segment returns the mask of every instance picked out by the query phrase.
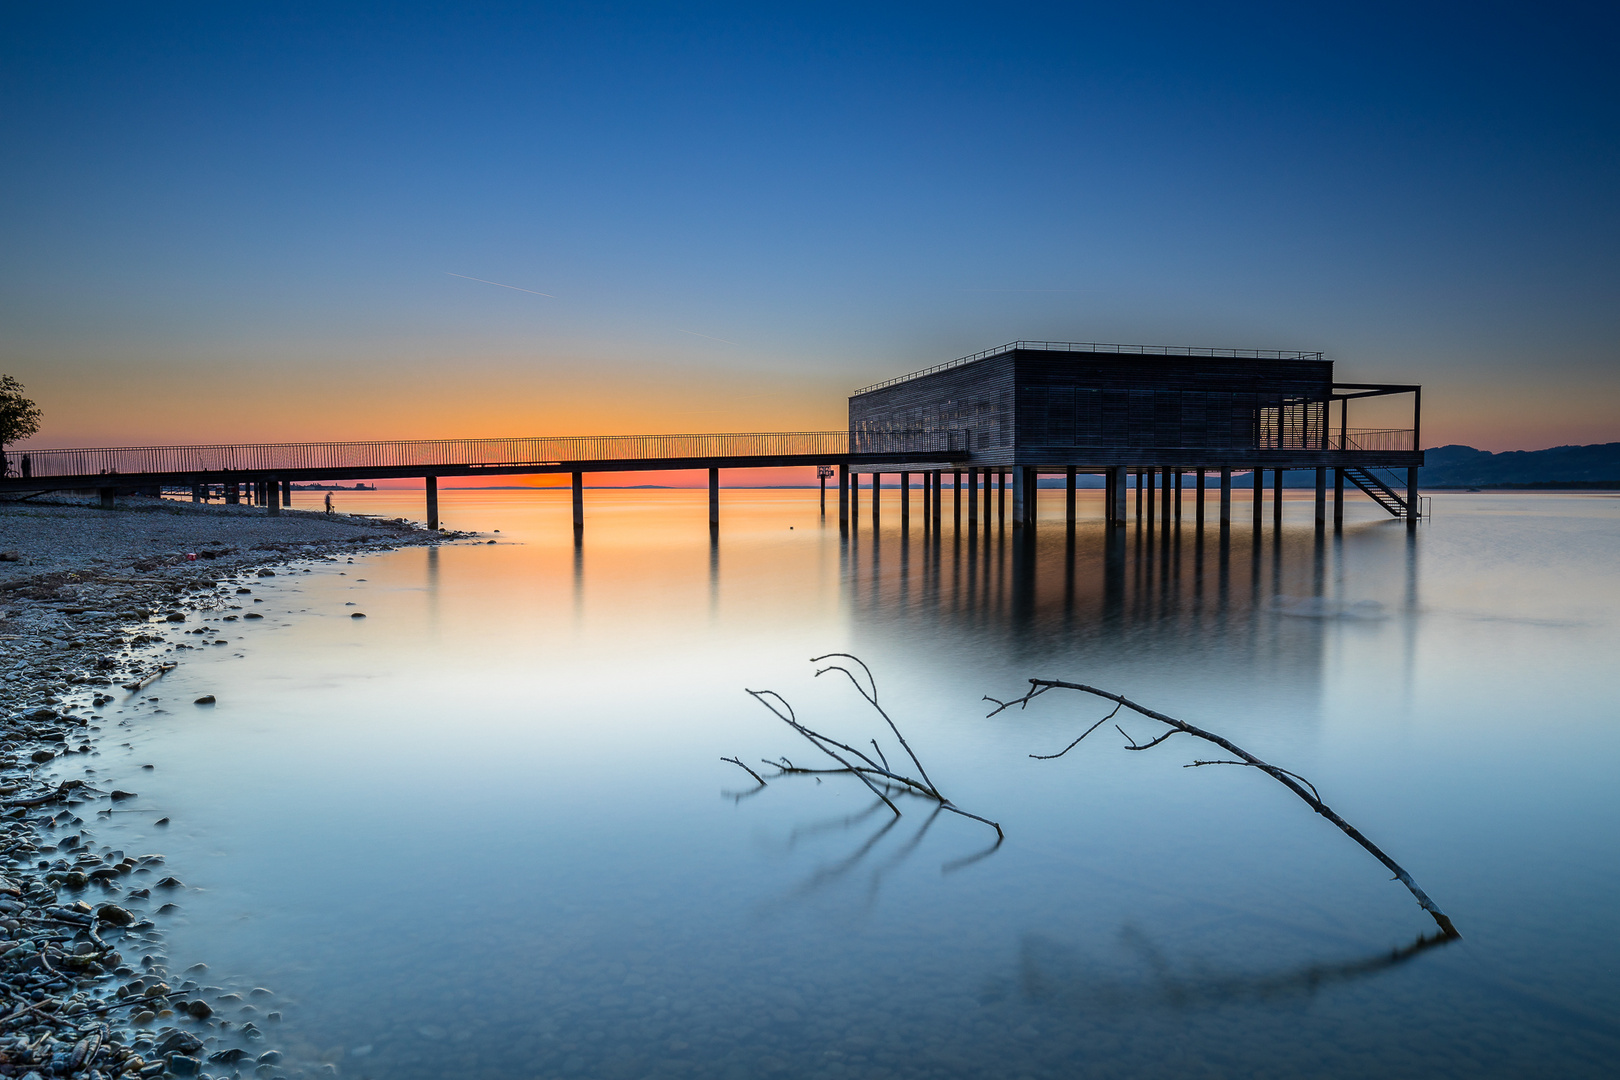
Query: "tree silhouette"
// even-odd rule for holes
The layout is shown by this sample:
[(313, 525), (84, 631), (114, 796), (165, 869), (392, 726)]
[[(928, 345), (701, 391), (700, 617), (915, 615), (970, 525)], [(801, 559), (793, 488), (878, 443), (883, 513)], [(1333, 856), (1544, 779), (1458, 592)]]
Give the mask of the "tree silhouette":
[(24, 386), (12, 375), (0, 375), (0, 453), (8, 445), (31, 436), (38, 431), (42, 414), (38, 406), (24, 395)]

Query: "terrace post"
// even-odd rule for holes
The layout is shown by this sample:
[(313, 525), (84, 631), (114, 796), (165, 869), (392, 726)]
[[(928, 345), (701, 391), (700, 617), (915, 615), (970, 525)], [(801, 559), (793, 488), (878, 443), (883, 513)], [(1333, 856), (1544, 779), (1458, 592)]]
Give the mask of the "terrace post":
[(1219, 524), (1223, 530), (1229, 529), (1231, 520), (1232, 470), (1228, 467), (1223, 467), (1220, 471), (1220, 497)]
[(430, 531), (437, 531), (439, 527), (439, 515), (437, 475), (429, 475), (424, 478), (425, 483), (427, 526)]
[(1334, 504), (1333, 517), (1334, 527), (1336, 531), (1342, 530), (1344, 517), (1344, 499), (1345, 491), (1344, 482), (1345, 478), (1343, 468), (1334, 468)]
[(579, 471), (573, 471), (571, 475), (571, 496), (573, 533), (577, 544), (582, 536), (584, 524), (583, 511), (583, 474)]
[(712, 533), (718, 530), (720, 518), (719, 513), (719, 468), (712, 467), (708, 470), (709, 518), (709, 526)]
[(1026, 525), (1027, 503), (1028, 471), (1026, 467), (1014, 465), (1013, 471), (1013, 529), (1020, 529)]
[(1110, 471), (1112, 482), (1112, 492), (1111, 496), (1113, 513), (1112, 524), (1116, 526), (1123, 527), (1126, 523), (1126, 470), (1124, 466), (1115, 466)]
[(1314, 527), (1318, 533), (1324, 532), (1326, 521), (1326, 467), (1316, 467), (1315, 475)]
[(267, 514), (272, 515), (279, 515), (281, 511), (281, 483), (273, 478), (267, 481)]
[(962, 472), (956, 469), (953, 473), (953, 528), (960, 533), (962, 514)]
[(1256, 466), (1252, 471), (1253, 493), (1253, 525), (1254, 529), (1257, 535), (1262, 527), (1264, 496), (1264, 470)]
[(1418, 473), (1418, 468), (1407, 468), (1406, 494), (1407, 508), (1407, 524), (1410, 529), (1415, 529), (1419, 516)]
[(910, 473), (904, 471), (899, 474), (900, 478), (901, 518), (902, 530), (909, 529), (910, 511)]
[(1273, 526), (1275, 530), (1280, 530), (1282, 522), (1283, 500), (1283, 469), (1273, 469)]
[(967, 471), (968, 493), (968, 519), (970, 531), (976, 531), (978, 522), (978, 499), (979, 469), (970, 467)]
[(101, 509), (110, 510), (115, 509), (116, 488), (103, 487), (98, 489), (99, 499), (99, 505)]
[(1065, 519), (1067, 524), (1073, 526), (1076, 521), (1076, 488), (1077, 484), (1076, 469), (1073, 465), (1066, 470), (1066, 487), (1065, 491), (1066, 501)]

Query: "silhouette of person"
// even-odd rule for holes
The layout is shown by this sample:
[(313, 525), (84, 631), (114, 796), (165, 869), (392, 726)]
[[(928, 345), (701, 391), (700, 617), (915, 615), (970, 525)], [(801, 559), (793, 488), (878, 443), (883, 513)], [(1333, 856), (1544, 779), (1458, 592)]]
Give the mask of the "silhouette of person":
[(327, 492), (325, 496), (325, 513), (329, 515), (333, 513), (333, 502), (331, 493)]
[(28, 453), (21, 456), (21, 474), (23, 478), (31, 478), (31, 461)]

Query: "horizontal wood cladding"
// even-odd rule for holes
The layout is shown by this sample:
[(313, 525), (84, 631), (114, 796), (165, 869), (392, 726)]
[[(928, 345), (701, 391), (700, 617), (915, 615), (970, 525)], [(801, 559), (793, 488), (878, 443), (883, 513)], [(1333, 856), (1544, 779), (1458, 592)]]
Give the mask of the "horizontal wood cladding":
[(1182, 451), (1313, 450), (1325, 447), (1326, 403), (1332, 391), (1333, 365), (1329, 360), (1229, 358), (1047, 350), (1014, 350), (959, 367), (895, 384), (850, 398), (850, 430), (857, 443), (861, 434), (913, 430), (947, 430), (960, 435), (958, 444), (972, 463), (992, 466), (1044, 462), (1066, 455), (1095, 457), (1099, 451), (1112, 460)]
[(903, 382), (849, 398), (851, 451), (860, 449), (863, 435), (908, 431), (948, 431), (961, 434), (953, 446), (976, 461), (1011, 464), (1015, 445), (1014, 354), (1006, 353), (957, 368)]

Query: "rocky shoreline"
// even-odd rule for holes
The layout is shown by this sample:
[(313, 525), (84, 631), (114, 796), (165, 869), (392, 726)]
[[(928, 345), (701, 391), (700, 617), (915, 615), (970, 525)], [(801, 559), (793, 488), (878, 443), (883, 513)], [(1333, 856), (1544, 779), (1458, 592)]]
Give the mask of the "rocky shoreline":
[[(0, 868), (0, 1078), (222, 1076), (250, 1073), (267, 1079), (331, 1073), (331, 1067), (285, 1059), (272, 1038), (280, 1013), (271, 989), (209, 985), (205, 964), (171, 973), (160, 920), (183, 885), (160, 853), (127, 853), (96, 842), (94, 820), (137, 793), (97, 784), (94, 765), (105, 707), (137, 694), (176, 665), (177, 652), (216, 643), (214, 623), (257, 617), (237, 603), (251, 580), (296, 560), (332, 559), (460, 538), (467, 534), (431, 533), (411, 522), (289, 511), (275, 517), (252, 507), (198, 505), (146, 498), (121, 499), (111, 512), (70, 497), (0, 504)], [(84, 779), (60, 777), (68, 762), (83, 763)]]

